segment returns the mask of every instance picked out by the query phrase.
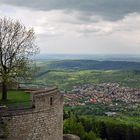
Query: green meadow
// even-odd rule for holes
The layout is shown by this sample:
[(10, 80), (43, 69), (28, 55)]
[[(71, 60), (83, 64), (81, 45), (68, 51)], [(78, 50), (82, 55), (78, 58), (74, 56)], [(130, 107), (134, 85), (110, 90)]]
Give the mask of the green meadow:
[[(24, 92), (24, 91), (15, 90), (11, 90), (9, 91), (8, 92), (8, 100), (4, 101), (0, 100), (0, 104), (0, 105), (4, 105), (11, 106), (11, 104), (15, 106), (21, 105), (26, 106), (28, 106), (30, 102), (30, 94)], [(0, 91), (0, 99), (1, 99), (2, 94)]]

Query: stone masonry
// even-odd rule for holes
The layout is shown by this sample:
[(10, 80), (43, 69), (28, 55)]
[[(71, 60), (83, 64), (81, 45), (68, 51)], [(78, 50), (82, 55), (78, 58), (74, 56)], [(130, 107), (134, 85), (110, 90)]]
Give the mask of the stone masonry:
[(63, 97), (61, 93), (59, 92), (57, 88), (53, 88), (51, 89), (46, 90), (34, 91), (32, 94), (32, 107), (30, 108), (14, 110), (8, 110), (10, 109), (4, 107), (0, 109), (0, 140), (63, 140)]

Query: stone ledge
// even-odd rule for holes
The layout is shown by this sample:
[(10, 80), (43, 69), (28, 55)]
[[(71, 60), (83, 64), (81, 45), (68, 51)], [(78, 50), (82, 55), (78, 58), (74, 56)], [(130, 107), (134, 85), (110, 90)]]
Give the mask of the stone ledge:
[(36, 90), (31, 93), (34, 94), (35, 94), (35, 95), (44, 93), (48, 93), (54, 91), (58, 91), (58, 88), (57, 87), (53, 87), (51, 88), (39, 90)]

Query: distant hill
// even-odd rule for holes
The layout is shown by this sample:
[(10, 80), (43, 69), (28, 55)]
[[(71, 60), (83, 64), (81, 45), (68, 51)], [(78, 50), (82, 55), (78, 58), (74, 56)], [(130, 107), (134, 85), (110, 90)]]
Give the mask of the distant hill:
[(136, 54), (40, 54), (38, 55), (33, 59), (38, 60), (89, 60), (104, 61), (124, 61), (131, 62), (129, 61), (134, 62), (140, 62), (140, 55)]
[(74, 69), (81, 70), (140, 70), (140, 62), (135, 62), (119, 61), (104, 61), (88, 60), (62, 60), (58, 61), (53, 61), (46, 66), (50, 69), (72, 69), (76, 70)]

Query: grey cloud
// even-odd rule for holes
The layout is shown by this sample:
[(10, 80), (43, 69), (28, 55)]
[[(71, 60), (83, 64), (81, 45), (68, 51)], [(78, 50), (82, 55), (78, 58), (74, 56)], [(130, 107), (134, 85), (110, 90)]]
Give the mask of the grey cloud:
[[(95, 15), (101, 16), (103, 19), (110, 20), (118, 20), (122, 18), (126, 15), (130, 13), (134, 13), (135, 12), (139, 13), (140, 11), (140, 0), (23, 0), (25, 1), (17, 0), (1, 0), (1, 3), (9, 4), (18, 6), (22, 6), (35, 9), (36, 10), (42, 10), (46, 11), (51, 10), (66, 10), (71, 11), (76, 10), (86, 13), (84, 14), (89, 16), (94, 14)], [(83, 18), (83, 20), (87, 20), (85, 19)]]

